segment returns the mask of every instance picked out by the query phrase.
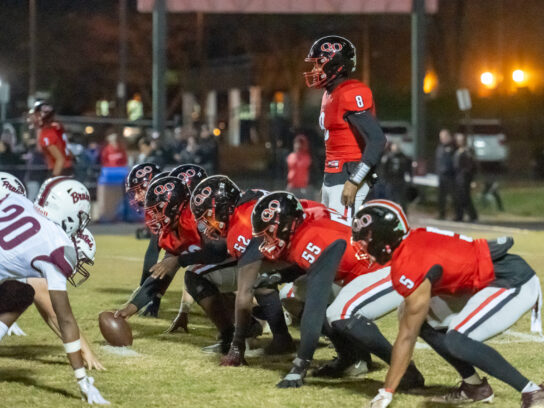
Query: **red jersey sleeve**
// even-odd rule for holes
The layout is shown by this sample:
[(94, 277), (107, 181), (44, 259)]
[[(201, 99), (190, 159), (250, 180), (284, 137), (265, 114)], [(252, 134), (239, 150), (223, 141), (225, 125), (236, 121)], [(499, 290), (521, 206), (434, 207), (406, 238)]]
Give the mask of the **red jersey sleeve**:
[(342, 116), (349, 112), (354, 112), (370, 110), (374, 113), (374, 103), (372, 93), (369, 87), (361, 83), (357, 83), (357, 85), (348, 87), (342, 92), (340, 103), (341, 112)]
[(391, 270), (391, 274), (392, 284), (395, 290), (402, 296), (407, 297), (411, 294), (420, 286), (423, 281), (425, 277), (427, 272), (423, 273), (420, 271), (413, 270), (411, 271), (404, 269), (401, 271), (397, 268), (393, 266)]

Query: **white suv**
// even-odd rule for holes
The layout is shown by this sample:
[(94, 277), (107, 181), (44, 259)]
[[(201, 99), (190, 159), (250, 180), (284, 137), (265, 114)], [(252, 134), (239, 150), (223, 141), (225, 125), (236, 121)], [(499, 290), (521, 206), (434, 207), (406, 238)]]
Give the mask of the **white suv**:
[(509, 151), (507, 144), (507, 139), (500, 121), (497, 119), (471, 119), (469, 128), (466, 121), (461, 121), (457, 131), (468, 135), (467, 141), (474, 150), (476, 158), (479, 162), (489, 162), (502, 163), (507, 160)]
[(388, 142), (397, 144), (403, 153), (410, 158), (413, 158), (414, 150), (414, 137), (412, 127), (410, 123), (405, 121), (380, 121), (380, 125)]

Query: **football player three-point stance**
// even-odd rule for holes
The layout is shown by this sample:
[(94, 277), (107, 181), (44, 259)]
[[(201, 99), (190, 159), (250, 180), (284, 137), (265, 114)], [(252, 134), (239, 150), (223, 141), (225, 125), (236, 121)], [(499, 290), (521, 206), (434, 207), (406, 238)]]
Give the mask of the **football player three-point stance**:
[(386, 144), (386, 139), (375, 117), (375, 106), (371, 90), (368, 86), (357, 80), (348, 78), (356, 68), (356, 51), (354, 45), (344, 37), (334, 35), (320, 38), (312, 45), (305, 61), (313, 64), (312, 70), (304, 74), (307, 86), (311, 88), (324, 88), (319, 124), (324, 134), (326, 153), (324, 175), (322, 190), (322, 203), (350, 219), (353, 214), (353, 210), (359, 208), (367, 195), (375, 177), (374, 170), (379, 163)]
[(486, 379), (479, 377), (474, 367), (505, 382), (521, 393), (521, 408), (544, 407), (544, 389), (524, 376), (484, 341), (508, 329), (531, 308), (536, 307), (536, 323), (539, 319), (541, 296), (540, 282), (534, 271), (520, 256), (508, 253), (514, 241), (506, 237), (491, 241), (477, 239), (433, 228), (410, 229), (404, 212), (398, 204), (384, 200), (372, 200), (363, 205), (353, 220), (353, 241), (381, 264), (390, 262), (393, 287), (404, 299), (404, 306), (400, 317), (399, 330), (393, 349), (391, 365), (386, 377), (384, 386), (370, 404), (372, 408), (381, 408), (389, 406), (399, 383), (410, 362), (417, 337), (421, 337), (460, 374), (462, 381), (459, 387), (435, 402), (460, 403), (493, 400), (494, 394)]
[(77, 235), (83, 231), (89, 220), (90, 208), (90, 196), (84, 185), (70, 178), (61, 176), (47, 180), (42, 186), (34, 204), (21, 194), (11, 191), (0, 198), (0, 339), (7, 333), (8, 329), (35, 299), (36, 294), (43, 295), (35, 290), (27, 281), (33, 279), (45, 279), (59, 332), (83, 398), (89, 403), (109, 404), (94, 385), (94, 379), (86, 374), (82, 352), (82, 343), (77, 323), (72, 313), (66, 289), (67, 281), (76, 286), (88, 278), (89, 274), (85, 267), (94, 252), (79, 253), (78, 248), (90, 247), (84, 238), (78, 237), (83, 241), (76, 244)]

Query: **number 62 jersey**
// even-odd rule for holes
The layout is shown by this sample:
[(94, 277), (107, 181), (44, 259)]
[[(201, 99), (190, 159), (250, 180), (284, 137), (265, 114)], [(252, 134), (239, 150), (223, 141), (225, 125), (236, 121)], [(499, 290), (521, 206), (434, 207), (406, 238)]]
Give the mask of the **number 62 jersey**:
[(71, 276), (77, 262), (77, 256), (74, 244), (61, 227), (40, 214), (35, 210), (31, 201), (19, 194), (10, 194), (0, 201), (0, 282), (10, 279), (23, 280), (30, 277), (46, 278), (49, 290), (66, 290), (66, 279)]

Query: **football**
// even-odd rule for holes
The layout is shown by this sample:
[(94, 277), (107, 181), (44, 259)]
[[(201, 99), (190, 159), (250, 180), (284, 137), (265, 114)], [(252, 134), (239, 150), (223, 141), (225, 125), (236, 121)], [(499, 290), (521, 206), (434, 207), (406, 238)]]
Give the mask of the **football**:
[(104, 338), (110, 345), (119, 347), (124, 346), (130, 346), (133, 342), (132, 331), (130, 326), (126, 320), (120, 317), (114, 317), (114, 313), (110, 311), (104, 311), (99, 314), (99, 328)]

